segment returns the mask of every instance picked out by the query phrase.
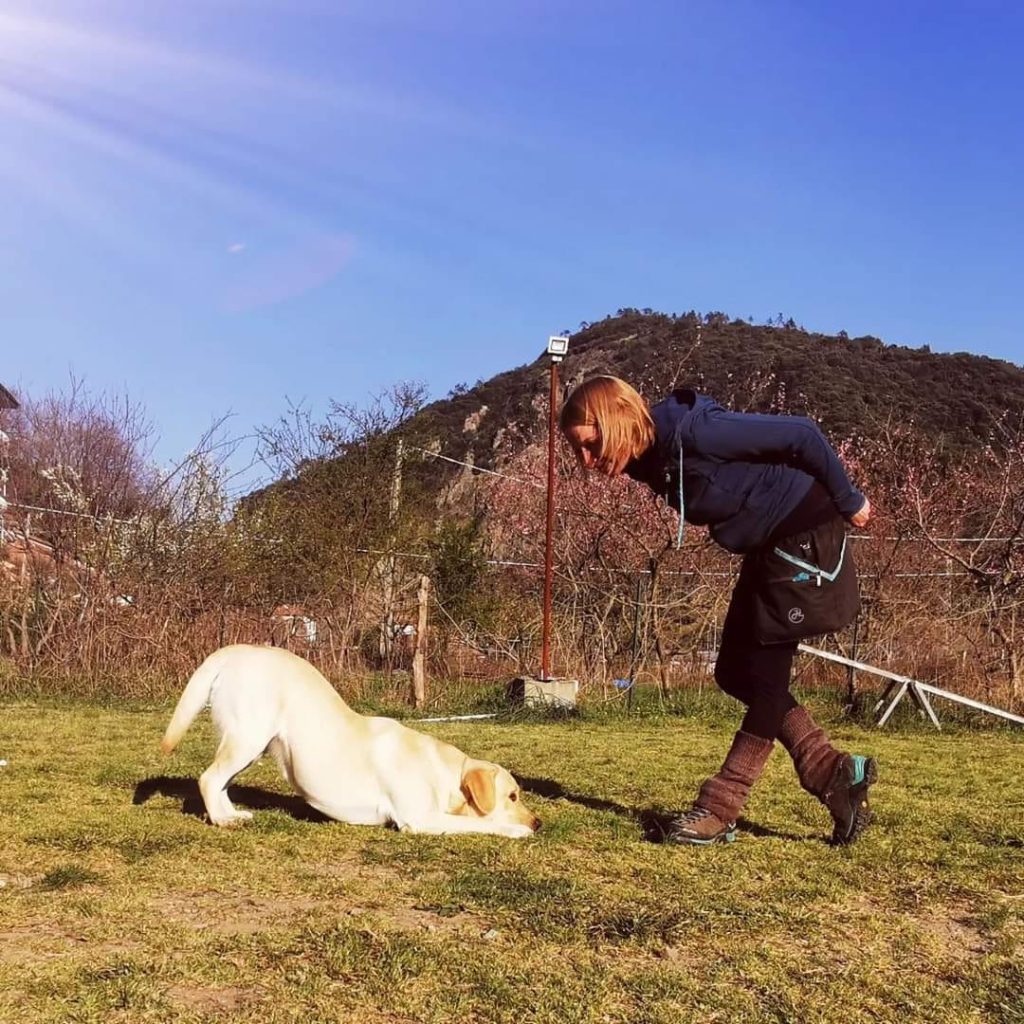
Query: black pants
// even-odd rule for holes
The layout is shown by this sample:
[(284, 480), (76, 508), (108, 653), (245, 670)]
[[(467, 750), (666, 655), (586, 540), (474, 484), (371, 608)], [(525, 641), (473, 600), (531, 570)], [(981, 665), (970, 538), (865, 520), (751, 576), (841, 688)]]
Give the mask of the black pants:
[(797, 648), (797, 642), (767, 646), (759, 644), (754, 637), (751, 607), (753, 596), (754, 560), (749, 558), (744, 560), (727, 612), (715, 667), (715, 678), (720, 688), (748, 706), (740, 729), (757, 736), (774, 740), (778, 734), (785, 714), (798, 704), (789, 691), (792, 664)]
[[(798, 704), (789, 691), (791, 669), (798, 642), (773, 645), (760, 645), (754, 637), (753, 606), (759, 561), (751, 555), (745, 558), (727, 611), (715, 669), (715, 678), (720, 688), (746, 705), (747, 710), (741, 725), (742, 730), (767, 739), (777, 739), (784, 715)], [(781, 539), (826, 523), (838, 514), (828, 493), (816, 480), (800, 503), (776, 528), (766, 543), (775, 544)]]

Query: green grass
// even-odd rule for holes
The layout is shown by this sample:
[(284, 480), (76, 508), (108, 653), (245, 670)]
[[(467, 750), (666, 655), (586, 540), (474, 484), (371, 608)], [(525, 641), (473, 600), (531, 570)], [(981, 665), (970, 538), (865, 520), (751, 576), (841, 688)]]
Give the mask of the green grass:
[(727, 749), (733, 723), (717, 709), (689, 719), (590, 717), (559, 722), (472, 723), (421, 726), (478, 756), (499, 760), (526, 781), (545, 827), (534, 839), (516, 842), (487, 837), (421, 837), (313, 820), (266, 761), (241, 776), (237, 803), (255, 807), (255, 821), (235, 831), (216, 830), (193, 815), (194, 782), (213, 750), (209, 721), (202, 718), (172, 760), (162, 759), (156, 747), (170, 710), (89, 704), (8, 702), (0, 707), (0, 872), (0, 1022), (164, 1021), (569, 1022), (799, 1021), (804, 1022), (1024, 1022), (1024, 807), (1020, 794), (1024, 736), (1008, 732), (882, 732), (838, 724), (832, 732), (843, 745), (880, 757), (876, 824), (858, 845), (841, 851), (827, 847), (828, 817), (797, 785), (784, 751), (777, 750), (747, 809), (747, 827), (733, 846), (688, 851), (645, 841), (647, 816), (685, 804)]

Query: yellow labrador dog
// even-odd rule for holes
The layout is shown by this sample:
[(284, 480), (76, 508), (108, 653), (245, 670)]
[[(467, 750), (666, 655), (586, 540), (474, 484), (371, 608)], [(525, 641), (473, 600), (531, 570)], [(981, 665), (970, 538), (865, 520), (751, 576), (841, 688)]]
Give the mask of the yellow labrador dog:
[(363, 716), (353, 711), (311, 664), (284, 649), (233, 644), (210, 655), (188, 681), (163, 738), (162, 750), (170, 754), (207, 702), (221, 739), (213, 762), (198, 782), (211, 823), (225, 827), (253, 817), (250, 812), (234, 808), (226, 793), (230, 780), (267, 751), (276, 758), (286, 779), (310, 805), (331, 818), (351, 824), (393, 824), (402, 830), (429, 834), (486, 833), (515, 838), (530, 836), (541, 824), (522, 803), (520, 789), (509, 772), (494, 763), (472, 759), (454, 747), (387, 718)]

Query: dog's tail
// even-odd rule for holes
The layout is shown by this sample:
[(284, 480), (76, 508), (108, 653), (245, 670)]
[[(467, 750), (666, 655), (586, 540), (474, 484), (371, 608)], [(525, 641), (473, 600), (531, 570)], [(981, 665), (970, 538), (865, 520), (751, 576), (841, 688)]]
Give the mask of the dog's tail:
[(170, 754), (176, 747), (194, 720), (209, 700), (213, 684), (219, 674), (222, 651), (217, 651), (206, 659), (193, 674), (187, 683), (161, 741), (161, 750), (166, 754)]

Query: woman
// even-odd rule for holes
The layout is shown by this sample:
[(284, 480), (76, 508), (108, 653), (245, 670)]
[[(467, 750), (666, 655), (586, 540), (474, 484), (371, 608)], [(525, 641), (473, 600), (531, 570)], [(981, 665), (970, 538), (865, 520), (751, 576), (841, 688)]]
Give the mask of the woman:
[[(828, 623), (820, 632), (842, 628), (856, 615), (856, 581), (845, 545), (845, 523), (865, 527), (872, 512), (868, 500), (853, 486), (835, 453), (813, 421), (802, 417), (735, 413), (688, 389), (677, 390), (651, 409), (630, 385), (612, 376), (597, 376), (583, 382), (567, 399), (560, 416), (560, 428), (583, 466), (613, 476), (624, 473), (662, 495), (680, 514), (680, 541), (684, 521), (707, 526), (718, 545), (745, 556), (725, 619), (714, 675), (719, 686), (748, 708), (721, 770), (703, 783), (691, 810), (674, 818), (667, 837), (673, 842), (700, 845), (733, 840), (739, 815), (778, 738), (792, 756), (801, 785), (827, 807), (834, 821), (833, 843), (852, 843), (872, 819), (866, 795), (878, 772), (875, 759), (840, 752), (789, 691), (791, 667), (799, 639), (810, 624), (801, 608), (787, 607), (786, 586), (800, 588), (811, 601), (836, 599), (815, 621)], [(824, 572), (802, 558), (829, 550), (840, 567)], [(787, 559), (771, 570), (771, 559)]]

